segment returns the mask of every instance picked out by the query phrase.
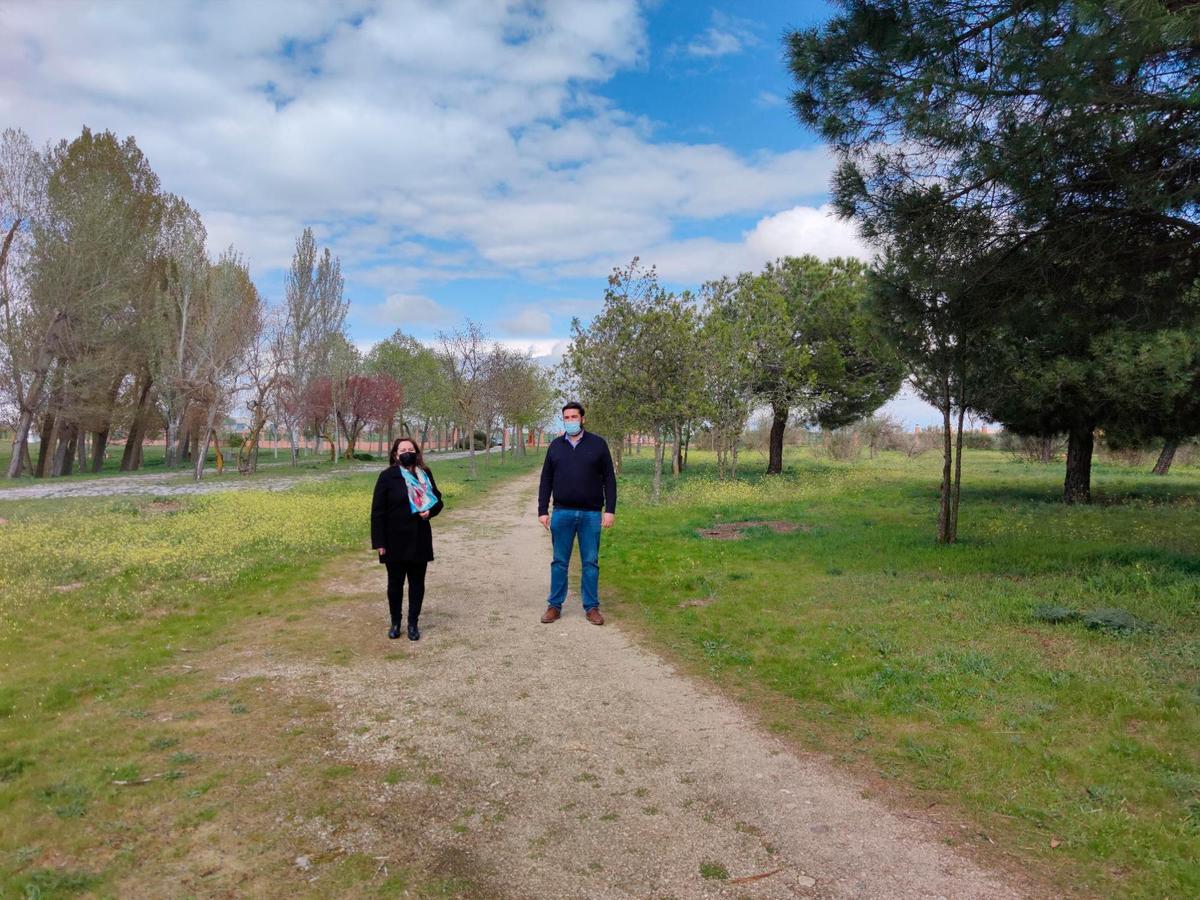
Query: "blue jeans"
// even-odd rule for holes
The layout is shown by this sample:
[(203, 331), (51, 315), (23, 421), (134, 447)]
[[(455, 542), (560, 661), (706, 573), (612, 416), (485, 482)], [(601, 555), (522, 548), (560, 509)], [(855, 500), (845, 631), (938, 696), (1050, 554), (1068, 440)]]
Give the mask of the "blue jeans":
[(553, 560), (551, 566), (549, 605), (561, 609), (567, 594), (568, 568), (576, 535), (578, 539), (582, 567), (581, 590), (584, 610), (588, 610), (599, 607), (598, 587), (599, 569), (598, 559), (601, 528), (601, 511), (554, 508), (551, 516), (550, 525), (553, 548)]

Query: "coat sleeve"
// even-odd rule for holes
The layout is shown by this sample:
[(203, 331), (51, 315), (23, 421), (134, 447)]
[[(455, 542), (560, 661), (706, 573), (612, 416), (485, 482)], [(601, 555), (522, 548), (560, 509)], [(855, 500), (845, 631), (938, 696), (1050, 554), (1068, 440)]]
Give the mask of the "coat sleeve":
[(437, 501), (434, 506), (429, 509), (429, 518), (431, 519), (439, 514), (444, 508), (444, 504), (442, 496), (437, 487), (436, 482), (432, 473), (429, 469), (426, 469), (432, 491), (437, 498)]
[(605, 442), (601, 462), (602, 474), (604, 489), (604, 508), (607, 513), (615, 514), (617, 495), (617, 487), (614, 464), (607, 442)]
[(378, 549), (385, 546), (386, 487), (385, 479), (386, 471), (380, 473), (375, 486), (371, 508), (371, 541), (373, 549)]
[(553, 481), (553, 473), (552, 450), (548, 445), (541, 472), (538, 499), (538, 516), (548, 515)]

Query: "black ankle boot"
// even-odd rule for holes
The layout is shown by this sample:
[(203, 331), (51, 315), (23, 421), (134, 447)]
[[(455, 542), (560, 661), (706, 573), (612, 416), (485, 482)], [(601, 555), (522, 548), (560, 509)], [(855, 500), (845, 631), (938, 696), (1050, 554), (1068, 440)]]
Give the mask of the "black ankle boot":
[(401, 626), (397, 624), (393, 624), (390, 628), (388, 634), (389, 639), (396, 639), (400, 636), (401, 632)]
[(410, 641), (419, 641), (421, 636), (418, 626), (410, 623), (407, 627), (407, 636)]

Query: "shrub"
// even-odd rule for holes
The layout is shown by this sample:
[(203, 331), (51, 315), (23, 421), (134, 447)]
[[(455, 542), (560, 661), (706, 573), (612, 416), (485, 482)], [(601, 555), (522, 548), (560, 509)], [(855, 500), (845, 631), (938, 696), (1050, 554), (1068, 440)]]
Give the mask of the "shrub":
[(854, 427), (846, 427), (821, 432), (823, 453), (830, 458), (843, 461), (857, 459), (861, 453), (861, 438)]
[(1087, 613), (1083, 618), (1084, 624), (1090, 629), (1108, 631), (1120, 634), (1129, 634), (1145, 627), (1145, 623), (1143, 623), (1127, 611), (1117, 608), (1100, 608)]
[(1034, 609), (1032, 615), (1035, 620), (1053, 624), (1058, 624), (1077, 620), (1080, 616), (1075, 610), (1059, 605), (1041, 605)]
[(377, 458), (370, 453), (366, 452), (356, 451), (352, 454), (352, 458), (356, 460), (367, 461), (373, 461)]
[(1066, 439), (1064, 435), (1037, 436), (1022, 435), (1006, 430), (1001, 432), (995, 442), (997, 447), (1017, 460), (1047, 464), (1055, 462), (1066, 449)]
[[(481, 430), (474, 432), (474, 449), (479, 450), (485, 449), (487, 445), (487, 437)], [(468, 438), (464, 435), (458, 439), (455, 444), (456, 449), (468, 449)]]

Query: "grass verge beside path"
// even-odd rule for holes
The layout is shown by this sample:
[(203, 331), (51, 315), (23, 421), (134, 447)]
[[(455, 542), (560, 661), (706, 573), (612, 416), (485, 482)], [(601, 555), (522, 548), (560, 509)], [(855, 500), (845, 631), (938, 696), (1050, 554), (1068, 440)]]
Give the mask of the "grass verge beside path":
[[(0, 656), (0, 881), (0, 896), (61, 896), (87, 890), (108, 894), (152, 855), (179, 852), (151, 825), (169, 802), (188, 802), (190, 810), (166, 825), (202, 833), (227, 811), (211, 801), (212, 780), (197, 781), (197, 746), (233, 736), (269, 713), (256, 707), (252, 686), (197, 692), (188, 679), (196, 653), (220, 645), (249, 620), (297, 621), (323, 599), (301, 589), (326, 561), (354, 549), (369, 563), (368, 520), (374, 472), (295, 488), (287, 493), (247, 491), (186, 498), (122, 497), (0, 502)], [(483, 498), (491, 486), (540, 465), (540, 454), (479, 463), (477, 478), (468, 476), (468, 460), (430, 461), (450, 509), (461, 509)], [(299, 729), (280, 753), (320, 753), (317, 729)], [(268, 773), (224, 771), (217, 781), (245, 783), (247, 807), (255, 784)], [(238, 840), (269, 842), (270, 821), (260, 821)], [(304, 722), (304, 709), (271, 711)], [(387, 881), (398, 890), (412, 885), (400, 876)], [(373, 863), (353, 860), (348, 876)]]
[[(1131, 897), (1200, 896), (1200, 599), (1200, 470), (1181, 469), (1164, 478), (1105, 466), (1095, 472), (1096, 505), (1067, 508), (1060, 503), (1061, 467), (1015, 463), (998, 453), (973, 452), (965, 459), (959, 545), (939, 548), (934, 542), (939, 459), (890, 456), (843, 465), (790, 455), (784, 476), (766, 479), (752, 461), (742, 482), (719, 483), (708, 454), (693, 453), (690, 468), (656, 506), (648, 503), (650, 459), (627, 456), (618, 528), (604, 539), (605, 600), (691, 669), (751, 698), (770, 727), (887, 784), (882, 791), (931, 810), (923, 816), (947, 826), (948, 838), (1034, 866), (1065, 889)], [(700, 529), (752, 520), (784, 522), (793, 531), (749, 526), (736, 541), (702, 537)]]

